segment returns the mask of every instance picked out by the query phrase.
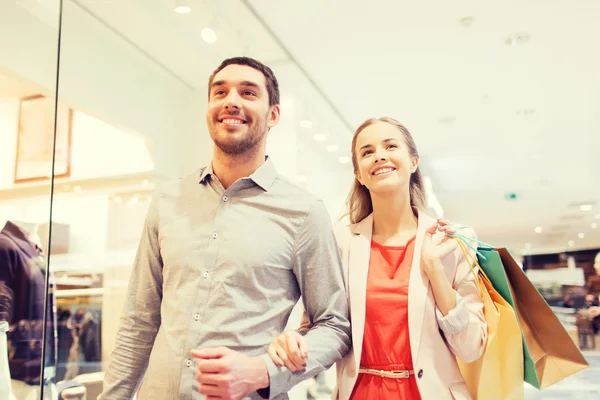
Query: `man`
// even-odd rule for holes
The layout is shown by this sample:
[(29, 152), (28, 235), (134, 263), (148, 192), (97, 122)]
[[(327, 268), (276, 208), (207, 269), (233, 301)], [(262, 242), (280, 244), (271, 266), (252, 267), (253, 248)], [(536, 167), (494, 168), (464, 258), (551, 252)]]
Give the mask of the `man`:
[[(270, 159), (265, 156), (267, 132), (278, 123), (280, 113), (278, 83), (272, 71), (256, 60), (242, 57), (225, 60), (210, 77), (207, 125), (214, 144), (212, 164), (190, 176), (168, 184), (158, 191), (150, 207), (129, 286), (128, 296), (115, 348), (106, 376), (102, 400), (131, 399), (147, 366), (140, 392), (142, 400), (207, 398), (239, 399), (287, 398), (286, 392), (297, 383), (326, 369), (350, 350), (350, 326), (340, 258), (328, 215), (322, 201), (303, 191), (277, 174)], [(291, 374), (287, 368), (277, 368), (265, 352), (271, 341), (283, 331), (291, 311), (301, 294), (313, 326), (305, 338), (310, 351), (303, 374)]]

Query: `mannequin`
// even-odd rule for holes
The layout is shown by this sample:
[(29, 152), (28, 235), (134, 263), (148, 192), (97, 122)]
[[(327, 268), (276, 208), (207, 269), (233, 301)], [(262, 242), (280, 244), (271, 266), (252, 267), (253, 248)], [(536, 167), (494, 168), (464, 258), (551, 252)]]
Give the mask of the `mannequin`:
[[(12, 389), (17, 399), (27, 399), (33, 396), (39, 399), (40, 371), (44, 365), (44, 382), (51, 382), (53, 378), (52, 370), (55, 365), (54, 359), (56, 352), (55, 318), (53, 309), (55, 309), (54, 292), (51, 286), (48, 292), (48, 314), (44, 320), (46, 293), (46, 263), (39, 242), (36, 225), (9, 221), (0, 232), (0, 280), (12, 295), (12, 302), (6, 320), (10, 327), (8, 338), (8, 362), (10, 369)], [(46, 354), (45, 363), (42, 359), (42, 348), (44, 321), (46, 320), (46, 338), (45, 342)]]

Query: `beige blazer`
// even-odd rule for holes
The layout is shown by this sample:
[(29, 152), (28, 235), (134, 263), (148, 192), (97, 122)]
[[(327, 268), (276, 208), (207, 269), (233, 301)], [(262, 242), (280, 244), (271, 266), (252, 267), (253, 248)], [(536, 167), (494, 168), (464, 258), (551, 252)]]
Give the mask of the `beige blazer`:
[[(426, 229), (436, 220), (420, 212), (413, 260), (409, 284), (408, 308), (410, 347), (417, 384), (423, 399), (471, 399), (456, 362), (456, 356), (468, 362), (478, 359), (483, 352), (487, 338), (487, 326), (483, 313), (483, 304), (474, 278), (460, 248), (443, 260), (446, 274), (453, 287), (466, 303), (469, 314), (469, 323), (465, 329), (455, 335), (443, 333), (439, 328), (433, 294), (427, 277), (420, 268), (421, 250)], [(370, 254), (373, 222), (371, 215), (358, 224), (337, 226), (337, 238), (341, 250), (347, 288), (351, 319), (353, 348), (350, 353), (336, 364), (337, 374), (337, 383), (332, 399), (348, 400), (351, 394), (357, 379), (363, 344), (365, 317), (366, 285)], [(462, 235), (474, 237), (474, 232), (470, 229), (460, 230)]]

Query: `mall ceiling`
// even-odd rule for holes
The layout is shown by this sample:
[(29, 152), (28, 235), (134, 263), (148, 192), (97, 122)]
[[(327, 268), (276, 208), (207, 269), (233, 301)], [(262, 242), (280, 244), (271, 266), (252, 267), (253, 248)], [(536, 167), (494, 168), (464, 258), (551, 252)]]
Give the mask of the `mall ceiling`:
[[(283, 71), (286, 91), (303, 99), (294, 116), (298, 119), (297, 135), (312, 143), (316, 133), (326, 132), (326, 140), (314, 143), (315, 148), (338, 146), (330, 155), (335, 162), (347, 154), (352, 129), (368, 117), (388, 115), (400, 120), (411, 130), (421, 151), (423, 171), (433, 180), (434, 189), (449, 218), (474, 226), (482, 240), (523, 253), (551, 252), (600, 246), (600, 117), (600, 54), (595, 50), (600, 33), (600, 1), (474, 1), (347, 0), (343, 2), (239, 0), (189, 0), (190, 14), (174, 13), (175, 0), (102, 0), (65, 0), (65, 7), (76, 7), (95, 16), (107, 28), (115, 32), (190, 87), (204, 90), (207, 75), (221, 59), (238, 53), (254, 56)], [(301, 127), (299, 122), (315, 114), (312, 128)], [(350, 174), (348, 163), (335, 173)], [(210, 28), (217, 38), (210, 44), (211, 33), (204, 28)], [(41, 3), (48, 0), (26, 0)]]

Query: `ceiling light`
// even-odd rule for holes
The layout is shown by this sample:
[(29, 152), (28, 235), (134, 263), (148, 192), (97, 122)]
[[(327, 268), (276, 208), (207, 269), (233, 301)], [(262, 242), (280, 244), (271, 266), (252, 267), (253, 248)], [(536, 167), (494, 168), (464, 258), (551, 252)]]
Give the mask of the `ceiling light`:
[(213, 29), (206, 27), (201, 30), (201, 36), (204, 41), (209, 44), (215, 43), (217, 40), (217, 35), (215, 31)]
[(580, 232), (578, 235), (578, 236), (580, 239), (584, 239), (585, 235), (585, 234)]
[(338, 159), (340, 163), (345, 164), (350, 162), (350, 157), (346, 156), (340, 156), (342, 157), (338, 157), (340, 158)]
[(327, 147), (326, 148), (328, 152), (337, 152), (339, 150), (339, 146), (335, 145), (327, 145)]
[(121, 203), (122, 202), (122, 198), (120, 196), (116, 196), (112, 199), (117, 203)]
[(175, 4), (174, 11), (179, 14), (186, 14), (191, 12), (190, 0), (175, 0)]
[(525, 245), (525, 249), (527, 249), (527, 250), (531, 249), (531, 245), (530, 243), (526, 243)]
[(598, 224), (594, 222), (594, 223), (591, 224), (591, 228), (596, 229), (598, 225)]
[(584, 205), (580, 205), (580, 210), (583, 211), (591, 211), (593, 207), (592, 206), (591, 204), (582, 204)]
[(574, 246), (574, 241), (569, 241), (568, 244), (570, 247)]
[(462, 27), (467, 28), (471, 27), (475, 20), (475, 18), (471, 16), (469, 16), (459, 19), (459, 23)]
[(541, 226), (540, 228), (539, 226), (537, 227), (533, 230), (537, 233), (542, 233), (543, 230)]
[(304, 120), (300, 121), (300, 126), (303, 128), (311, 128), (312, 126), (312, 122), (309, 120)]
[(174, 10), (176, 13), (181, 14), (187, 14), (191, 12), (191, 8), (187, 6), (176, 6)]
[(298, 182), (303, 183), (307, 181), (307, 180), (306, 176), (302, 175), (298, 175), (300, 176), (297, 176), (297, 180)]
[(526, 33), (515, 33), (517, 34), (510, 35), (506, 38), (505, 43), (506, 44), (510, 46), (515, 46), (521, 44), (523, 44), (530, 40), (530, 35)]
[(316, 135), (315, 133), (313, 137), (315, 141), (322, 141), (326, 140), (326, 135), (322, 133), (317, 133)]
[(139, 202), (140, 198), (138, 194), (137, 194), (130, 198), (130, 199), (127, 204), (130, 208), (131, 207), (135, 205)]

